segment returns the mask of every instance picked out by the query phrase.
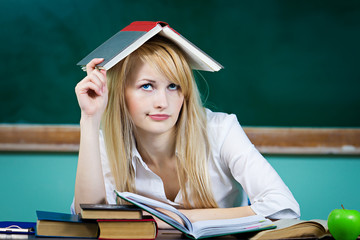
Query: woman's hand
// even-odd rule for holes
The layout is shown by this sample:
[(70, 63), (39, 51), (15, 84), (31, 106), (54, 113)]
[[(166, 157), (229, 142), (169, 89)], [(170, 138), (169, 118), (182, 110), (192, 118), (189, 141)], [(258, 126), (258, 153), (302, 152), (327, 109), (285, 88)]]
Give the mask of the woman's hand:
[(88, 117), (95, 118), (99, 122), (104, 111), (106, 107), (108, 99), (108, 92), (106, 74), (106, 70), (97, 70), (96, 65), (100, 63), (105, 59), (99, 58), (95, 58), (86, 65), (87, 76), (79, 82), (75, 88), (75, 90), (79, 105), (81, 109), (81, 116), (88, 118)]

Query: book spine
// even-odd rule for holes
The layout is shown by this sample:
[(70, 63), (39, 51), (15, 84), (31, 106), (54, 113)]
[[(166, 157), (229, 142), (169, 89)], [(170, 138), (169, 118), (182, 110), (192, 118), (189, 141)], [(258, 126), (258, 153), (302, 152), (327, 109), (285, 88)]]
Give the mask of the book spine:
[(120, 31), (143, 31), (147, 32), (154, 28), (155, 26), (159, 24), (163, 27), (167, 26), (169, 28), (174, 32), (179, 35), (180, 35), (177, 31), (170, 27), (168, 23), (161, 21), (151, 22), (153, 21), (137, 21), (132, 23)]
[(163, 26), (167, 26), (168, 24), (164, 22), (159, 21), (155, 22), (147, 21), (137, 21), (132, 23), (120, 31), (143, 31), (147, 32), (154, 28), (155, 26), (159, 24)]
[[(158, 235), (158, 225), (155, 219), (151, 216), (151, 217), (140, 219), (97, 219), (97, 222), (152, 222), (154, 223), (155, 231), (155, 236), (154, 238), (144, 239), (135, 239), (138, 240), (146, 240), (155, 239)], [(105, 239), (107, 240), (112, 240), (114, 239)], [(106, 238), (98, 238), (100, 239), (104, 239)], [(124, 240), (128, 240), (126, 239), (121, 239)]]
[(156, 223), (157, 222), (153, 219), (147, 218), (149, 219), (143, 218), (145, 219), (98, 219), (95, 221), (100, 222), (152, 222)]
[(131, 238), (133, 239), (127, 238), (99, 238), (97, 239), (104, 240), (153, 240), (157, 237), (153, 238)]

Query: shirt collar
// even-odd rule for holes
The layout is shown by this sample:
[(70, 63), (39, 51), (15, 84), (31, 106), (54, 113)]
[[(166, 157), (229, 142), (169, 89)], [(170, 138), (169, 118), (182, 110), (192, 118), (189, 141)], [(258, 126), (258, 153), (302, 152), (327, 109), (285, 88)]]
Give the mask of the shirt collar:
[(132, 151), (132, 160), (131, 158), (133, 168), (135, 172), (136, 175), (136, 170), (137, 162), (143, 166), (146, 170), (150, 171), (149, 167), (147, 165), (143, 160), (140, 154), (137, 149), (135, 144), (133, 144)]

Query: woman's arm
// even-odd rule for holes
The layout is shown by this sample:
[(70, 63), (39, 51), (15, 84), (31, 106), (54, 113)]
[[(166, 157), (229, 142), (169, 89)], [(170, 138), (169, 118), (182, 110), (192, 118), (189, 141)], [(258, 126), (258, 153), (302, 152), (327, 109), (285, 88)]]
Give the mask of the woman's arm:
[(272, 219), (291, 218), (300, 218), (300, 207), (289, 189), (275, 170), (259, 152), (249, 140), (233, 114), (228, 120), (231, 127), (228, 132), (222, 146), (220, 155), (223, 161), (229, 168), (233, 177), (239, 182), (247, 194), (251, 203), (251, 209), (256, 213)]
[(75, 186), (75, 209), (76, 213), (80, 213), (80, 203), (104, 203), (106, 198), (104, 182), (100, 157), (99, 136), (99, 132), (101, 117), (105, 109), (107, 102), (108, 92), (106, 84), (106, 75), (95, 68), (96, 65), (104, 60), (100, 59), (94, 59), (86, 66), (87, 72), (87, 76), (77, 84), (75, 90), (81, 111), (80, 130), (80, 145)]

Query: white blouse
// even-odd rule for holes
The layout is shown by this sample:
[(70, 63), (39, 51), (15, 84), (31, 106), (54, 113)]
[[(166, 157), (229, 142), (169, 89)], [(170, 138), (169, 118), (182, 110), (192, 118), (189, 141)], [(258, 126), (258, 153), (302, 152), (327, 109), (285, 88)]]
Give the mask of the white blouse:
[[(208, 135), (211, 149), (212, 157), (209, 162), (209, 172), (213, 194), (219, 207), (225, 208), (249, 205), (255, 213), (274, 219), (287, 218), (300, 218), (300, 209), (297, 202), (288, 188), (277, 173), (261, 154), (257, 150), (249, 140), (236, 118), (235, 114), (215, 113), (207, 109), (207, 121)], [(143, 195), (174, 205), (182, 205), (181, 191), (173, 202), (166, 198), (164, 187), (162, 179), (150, 170), (136, 149), (134, 149), (132, 162), (135, 172), (135, 182), (137, 193)], [(107, 203), (112, 204), (116, 203), (116, 197), (114, 193), (115, 185), (106, 153), (104, 141), (102, 133), (100, 133), (100, 146), (102, 167), (105, 183)], [(73, 205), (72, 212), (74, 212)]]

